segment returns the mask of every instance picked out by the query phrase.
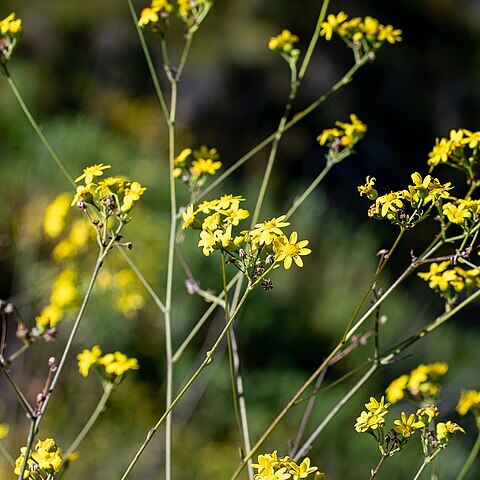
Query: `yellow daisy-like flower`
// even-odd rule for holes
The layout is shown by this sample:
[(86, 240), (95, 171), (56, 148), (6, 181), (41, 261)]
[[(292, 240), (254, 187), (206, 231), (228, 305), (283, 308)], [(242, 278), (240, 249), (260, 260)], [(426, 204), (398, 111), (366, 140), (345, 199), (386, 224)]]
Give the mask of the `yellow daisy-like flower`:
[(174, 165), (177, 166), (184, 166), (187, 159), (192, 153), (192, 149), (188, 148), (182, 150), (180, 154), (174, 159)]
[(466, 144), (467, 145), (472, 149), (477, 148), (480, 143), (480, 131), (474, 132), (464, 129), (464, 138), (462, 138), (462, 144)]
[(310, 467), (310, 460), (307, 456), (301, 463), (302, 464), (298, 465), (292, 461), (288, 463), (290, 468), (289, 473), (292, 475), (294, 480), (298, 480), (306, 478), (312, 473), (318, 470), (318, 467)]
[(203, 173), (208, 173), (206, 174), (214, 175), (219, 168), (221, 168), (222, 164), (220, 161), (214, 161), (211, 159), (206, 159), (200, 158), (193, 161), (191, 165), (190, 171), (193, 176), (199, 176)]
[(309, 242), (308, 240), (304, 240), (297, 242), (298, 232), (292, 232), (289, 239), (283, 238), (285, 239), (280, 238), (275, 243), (275, 262), (284, 262), (284, 268), (288, 270), (294, 261), (297, 266), (302, 267), (303, 263), (301, 256), (310, 254), (311, 252), (310, 248), (305, 248)]
[(85, 183), (87, 186), (92, 183), (95, 176), (102, 176), (104, 170), (111, 168), (111, 165), (105, 165), (102, 163), (96, 164), (85, 168), (80, 176), (75, 179), (75, 182), (79, 182), (80, 180), (85, 179)]
[(293, 44), (298, 42), (299, 40), (298, 36), (294, 35), (288, 30), (284, 29), (281, 34), (271, 38), (268, 45), (269, 49), (273, 51), (283, 51), (287, 53), (291, 52), (293, 48)]
[(320, 35), (325, 37), (326, 41), (330, 41), (332, 37), (334, 32), (342, 22), (343, 22), (349, 17), (345, 12), (341, 11), (337, 15), (331, 14), (327, 16), (327, 21), (321, 24), (321, 28)]
[(385, 40), (391, 44), (402, 41), (402, 30), (396, 29), (391, 25), (384, 26), (380, 25), (377, 39), (381, 42)]
[(375, 200), (378, 196), (378, 192), (373, 187), (376, 181), (376, 178), (374, 177), (367, 176), (365, 184), (357, 187), (359, 192), (360, 196), (365, 195), (371, 200)]
[(16, 13), (12, 13), (4, 19), (0, 21), (0, 34), (4, 35), (8, 34), (15, 35), (22, 30), (22, 20), (16, 18)]
[(195, 217), (196, 211), (195, 213), (193, 204), (190, 204), (182, 213), (183, 222), (182, 229), (186, 229), (190, 227), (194, 222), (195, 221)]
[(428, 281), (433, 277), (438, 275), (445, 271), (450, 265), (450, 261), (445, 261), (440, 263), (433, 262), (430, 266), (429, 272), (425, 272), (419, 273), (418, 274), (419, 277), (424, 279), (424, 280)]
[(458, 432), (465, 433), (465, 430), (457, 424), (450, 421), (444, 423), (442, 422), (437, 424), (436, 429), (437, 439), (440, 440), (446, 439), (448, 441), (450, 437)]
[(409, 375), (405, 374), (392, 381), (386, 390), (387, 400), (391, 403), (395, 403), (404, 398), (408, 383), (409, 379)]
[(464, 203), (462, 203), (457, 206), (452, 203), (448, 203), (444, 205), (442, 210), (444, 215), (446, 215), (449, 221), (456, 224), (460, 225), (464, 224), (466, 219), (472, 217), (472, 214)]
[(417, 429), (425, 427), (422, 421), (416, 421), (416, 417), (413, 413), (408, 416), (405, 412), (401, 412), (401, 419), (395, 420), (394, 423), (395, 427), (394, 428), (395, 432), (401, 435), (405, 438), (410, 437)]
[(81, 352), (81, 353), (77, 355), (79, 371), (82, 376), (85, 377), (88, 375), (90, 368), (98, 362), (102, 353), (101, 348), (97, 345), (90, 350), (86, 349)]
[(439, 164), (439, 163), (443, 163), (447, 162), (449, 154), (451, 153), (451, 145), (452, 147), (451, 141), (444, 138), (440, 139), (436, 138), (436, 143), (432, 150), (428, 155), (429, 157), (428, 164), (433, 167)]
[(114, 353), (109, 353), (102, 357), (98, 360), (98, 364), (104, 366), (106, 374), (113, 374), (117, 376), (123, 375), (126, 371), (139, 368), (138, 362), (136, 358), (129, 358), (124, 354), (118, 351)]
[(318, 135), (317, 140), (321, 146), (322, 146), (332, 141), (336, 138), (338, 138), (342, 136), (343, 132), (340, 130), (336, 128), (328, 128), (330, 129), (325, 129)]
[(154, 8), (147, 7), (142, 10), (139, 21), (138, 22), (138, 26), (142, 27), (145, 26), (150, 23), (157, 23), (159, 20), (158, 9)]
[(250, 232), (252, 237), (253, 242), (262, 245), (264, 244), (269, 245), (273, 243), (279, 236), (283, 235), (283, 231), (280, 229), (290, 225), (290, 223), (283, 221), (286, 219), (286, 215), (281, 215), (280, 217), (256, 224), (254, 229)]
[(460, 397), (457, 405), (456, 410), (460, 415), (464, 416), (470, 411), (478, 411), (478, 414), (480, 414), (480, 391), (472, 390), (466, 390), (468, 391), (463, 391)]

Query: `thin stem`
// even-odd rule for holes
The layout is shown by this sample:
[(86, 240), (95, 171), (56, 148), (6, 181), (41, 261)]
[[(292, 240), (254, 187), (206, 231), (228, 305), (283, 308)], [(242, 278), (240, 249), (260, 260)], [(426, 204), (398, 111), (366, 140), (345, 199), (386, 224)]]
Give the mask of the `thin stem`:
[[(175, 147), (175, 128), (177, 97), (177, 84), (175, 79), (171, 78), (171, 93), (170, 114), (168, 123), (169, 139), (169, 176), (170, 198), (170, 225), (169, 244), (167, 266), (167, 272), (165, 310), (165, 334), (166, 356), (166, 409), (168, 410), (172, 402), (173, 392), (173, 363), (172, 359), (173, 355), (171, 327), (172, 319), (172, 299), (175, 243), (177, 224), (176, 185), (173, 173), (174, 169)], [(166, 480), (171, 480), (171, 459), (172, 437), (172, 419), (171, 415), (167, 415), (165, 433), (165, 476)]]
[(304, 192), (301, 196), (295, 199), (291, 207), (288, 211), (286, 215), (287, 219), (296, 211), (321, 182), (330, 170), (334, 164), (328, 162), (320, 173), (311, 184)]
[(382, 456), (379, 462), (375, 468), (373, 470), (372, 468), (371, 474), (369, 478), (369, 480), (373, 480), (375, 478), (377, 474), (387, 457), (387, 455), (382, 455)]
[(130, 258), (123, 248), (119, 248), (120, 253), (142, 284), (150, 295), (163, 314), (166, 309), (164, 304), (158, 296), (154, 290), (151, 285), (135, 264)]
[(15, 96), (28, 120), (30, 124), (50, 154), (72, 186), (76, 189), (76, 185), (72, 176), (64, 163), (43, 132), (40, 126), (33, 117), (14, 81), (10, 73), (6, 64), (2, 64), (2, 67), (8, 82)]
[[(352, 81), (354, 75), (368, 60), (368, 55), (364, 55), (354, 66), (350, 68), (340, 80), (325, 94), (321, 96), (315, 101), (285, 124), (283, 132), (287, 131), (316, 109), (334, 93), (339, 90), (342, 86), (346, 85)], [(192, 199), (192, 204), (197, 202), (205, 197), (241, 166), (269, 144), (275, 139), (277, 132), (274, 132), (264, 140), (244, 155), (198, 195)]]
[(7, 362), (10, 363), (11, 363), (24, 353), (27, 350), (31, 347), (31, 344), (30, 343), (26, 343), (11, 355), (8, 357)]
[(103, 411), (108, 400), (113, 390), (114, 384), (108, 381), (104, 388), (104, 392), (97, 405), (94, 411), (79, 434), (64, 454), (64, 458), (68, 460), (69, 455), (73, 453), (89, 432), (97, 420), (100, 415)]
[(121, 478), (121, 480), (125, 480), (134, 467), (143, 452), (150, 442), (154, 435), (165, 419), (174, 408), (198, 377), (205, 367), (209, 365), (213, 360), (213, 355), (218, 348), (221, 342), (228, 332), (231, 326), (253, 288), (250, 284), (246, 289), (243, 296), (231, 317), (226, 325), (211, 348), (207, 353), (205, 358), (202, 363), (193, 374), (185, 385), (173, 400), (168, 408), (153, 427), (147, 434), (146, 438), (136, 453), (134, 457)]
[(9, 383), (13, 389), (20, 403), (24, 409), (26, 413), (29, 418), (33, 418), (34, 414), (33, 408), (31, 406), (28, 401), (9, 374), (7, 367), (3, 361), (1, 363), (3, 371)]
[(299, 80), (302, 80), (306, 72), (314, 50), (320, 36), (321, 25), (325, 19), (329, 4), (329, 0), (324, 0), (322, 4), (320, 12), (315, 29), (314, 33), (311, 38), (308, 48), (302, 63), (298, 76)]
[(18, 478), (18, 480), (23, 480), (25, 471), (28, 464), (28, 459), (30, 455), (32, 448), (34, 439), (36, 432), (36, 423), (33, 417), (30, 421), (30, 425), (27, 442), (26, 449), (25, 449), (23, 461), (21, 467)]
[(183, 72), (191, 45), (193, 38), (193, 33), (188, 32), (186, 36), (186, 39), (182, 53), (179, 65), (177, 69), (175, 77), (177, 81), (181, 81), (181, 76)]
[[(237, 433), (242, 453), (242, 458), (245, 447), (243, 440), (242, 425), (239, 408), (237, 386), (234, 367), (231, 336), (232, 329), (231, 327), (227, 335), (227, 342), (229, 362), (229, 370), (234, 410)], [(228, 325), (229, 317), (229, 305), (227, 293), (226, 268), (225, 267), (225, 255), (223, 251), (221, 254), (221, 264), (223, 287), (225, 300), (224, 304), (225, 322)]]
[(419, 480), (420, 477), (422, 473), (428, 464), (430, 460), (429, 461), (429, 457), (426, 457), (423, 461), (420, 467), (416, 473), (413, 479), (414, 480)]
[(478, 435), (473, 447), (461, 471), (457, 477), (457, 480), (464, 480), (468, 474), (480, 450), (480, 428), (478, 434)]
[(138, 25), (138, 18), (137, 16), (131, 0), (127, 0), (127, 3), (141, 44), (142, 48), (148, 67), (153, 84), (164, 115), (166, 120), (168, 121), (169, 115), (168, 109), (159, 82), (148, 47), (146, 43), (144, 35), (142, 29)]
[(1, 452), (12, 467), (15, 465), (15, 462), (12, 456), (8, 450), (7, 449), (2, 440), (0, 440), (0, 452)]
[(370, 378), (376, 371), (379, 367), (379, 363), (374, 363), (370, 368), (333, 408), (319, 425), (294, 456), (294, 460), (297, 460), (305, 455), (309, 451), (315, 440), (318, 436), (333, 418), (346, 404), (356, 393)]
[[(212, 303), (202, 316), (194, 327), (190, 332), (187, 337), (181, 345), (177, 350), (173, 356), (172, 361), (174, 362), (178, 361), (187, 347), (195, 336), (200, 330), (203, 325), (213, 312), (217, 306), (222, 304), (221, 300), (224, 296), (224, 292), (221, 292), (218, 297), (212, 298)], [(239, 272), (227, 285), (227, 292), (237, 283), (238, 279), (241, 275)]]

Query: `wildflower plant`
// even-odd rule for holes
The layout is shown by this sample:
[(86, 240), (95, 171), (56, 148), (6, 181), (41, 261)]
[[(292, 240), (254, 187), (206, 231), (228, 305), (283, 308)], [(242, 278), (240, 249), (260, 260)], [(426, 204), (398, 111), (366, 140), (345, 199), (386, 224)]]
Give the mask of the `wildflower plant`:
[[(273, 270), (303, 266), (317, 246), (296, 231), (294, 216), (332, 168), (355, 153), (354, 149), (367, 132), (367, 127), (355, 113), (318, 132), (317, 143), (325, 152), (326, 164), (304, 191), (291, 202), (291, 207), (265, 216), (262, 211), (284, 134), (355, 77), (356, 71), (374, 60), (380, 47), (402, 42), (402, 30), (369, 16), (350, 18), (346, 12), (328, 13), (328, 1), (323, 1), (314, 33), (305, 51), (299, 49), (300, 39), (287, 28), (265, 42), (265, 48), (281, 56), (290, 66), (290, 84), (283, 113), (274, 132), (225, 170), (216, 148), (201, 146), (196, 150), (178, 141), (179, 95), (191, 44), (214, 4), (211, 0), (152, 0), (138, 15), (131, 0), (126, 0), (143, 51), (165, 121), (169, 145), (163, 159), (168, 165), (169, 219), (167, 256), (162, 261), (166, 274), (164, 291), (158, 293), (127, 252), (133, 248), (124, 229), (134, 219), (147, 187), (122, 175), (110, 176), (110, 163), (87, 164), (75, 179), (31, 113), (7, 67), (22, 32), (22, 21), (13, 13), (0, 22), (0, 59), (7, 83), (41, 142), (72, 186), (73, 192), (58, 195), (46, 209), (43, 225), (46, 240), (54, 243), (51, 259), (57, 270), (50, 292), (36, 308), (35, 320), (25, 321), (13, 301), (0, 301), (0, 368), (29, 421), (29, 430), (16, 462), (2, 445), (9, 428), (0, 423), (0, 446), (18, 479), (51, 480), (62, 476), (106, 406), (111, 394), (130, 373), (140, 367), (138, 361), (117, 350), (104, 354), (96, 339), (88, 339), (92, 347), (76, 354), (81, 378), (95, 371), (104, 390), (94, 410), (64, 454), (51, 437), (44, 440), (42, 423), (71, 355), (93, 289), (112, 289), (119, 299), (114, 306), (124, 314), (137, 310), (151, 299), (163, 317), (165, 368), (165, 397), (161, 407), (155, 406), (156, 424), (145, 426), (145, 440), (132, 447), (133, 455), (122, 466), (124, 480), (139, 466), (145, 451), (162, 426), (164, 433), (162, 469), (166, 480), (172, 480), (175, 461), (172, 448), (176, 407), (213, 361), (221, 361), (220, 346), (226, 342), (234, 418), (232, 429), (236, 429), (240, 459), (230, 478), (236, 480), (246, 470), (249, 480), (321, 479), (325, 477), (306, 455), (329, 422), (379, 369), (399, 359), (402, 352), (431, 333), (480, 296), (479, 269), (474, 253), (480, 224), (479, 201), (475, 196), (479, 183), (478, 164), (480, 133), (466, 129), (452, 130), (449, 138), (437, 139), (426, 163), (427, 175), (414, 171), (401, 189), (380, 195), (375, 176), (370, 175), (357, 191), (371, 202), (368, 217), (389, 222), (400, 230), (391, 248), (382, 252), (375, 274), (337, 343), (328, 353), (322, 352), (320, 364), (298, 390), (291, 393), (285, 406), (253, 444), (241, 366), (242, 359), (236, 332), (242, 328), (241, 315), (254, 288), (273, 289)], [(440, 381), (449, 368), (445, 363), (423, 364), (393, 381), (379, 400), (372, 396), (354, 424), (356, 432), (372, 435), (382, 457), (369, 476), (374, 479), (385, 460), (401, 452), (414, 437), (420, 438), (422, 464), (414, 479), (448, 446), (455, 435), (466, 431), (451, 420), (439, 422)], [(379, 341), (386, 322), (380, 312), (383, 302), (411, 274), (421, 267), (419, 275), (445, 302), (445, 311), (416, 333), (407, 335), (385, 350)], [(310, 63), (322, 38), (330, 42), (337, 35), (354, 53), (354, 64), (329, 90), (293, 116), (292, 109)], [(367, 351), (365, 363), (351, 373), (369, 367), (335, 404), (307, 438), (303, 438), (328, 368), (356, 350)], [(46, 365), (38, 364), (39, 374), (47, 375), (42, 388), (33, 400), (9, 368), (22, 355), (31, 353), (33, 343), (56, 341), (59, 326), (68, 315), (74, 318), (59, 358), (50, 357)], [(429, 218), (439, 231), (425, 251), (412, 257), (408, 268), (384, 291), (376, 286), (384, 269), (404, 235)], [(177, 261), (183, 268), (188, 294), (200, 295), (211, 304), (176, 351), (171, 327), (177, 320), (174, 305), (174, 276), (178, 276)], [(223, 191), (212, 197), (211, 192), (240, 167), (267, 146), (269, 154), (256, 199)], [(187, 349), (193, 349), (192, 341), (216, 309), (221, 309), (226, 323), (202, 351), (186, 380), (180, 382), (175, 364)], [(306, 399), (308, 404), (294, 442), (288, 445), (288, 455), (260, 454), (263, 445), (287, 414)], [(181, 247), (185, 237), (196, 235), (195, 242), (211, 266), (220, 259), (221, 292), (203, 289)], [(478, 423), (480, 401), (476, 390), (464, 391), (457, 406), (460, 416), (471, 411)], [(453, 167), (466, 175), (464, 186), (432, 176), (434, 168)], [(406, 399), (416, 402), (415, 411), (403, 411), (393, 419), (390, 406)], [(180, 51), (173, 47), (170, 28), (175, 21), (184, 32)], [(97, 252), (87, 286), (81, 282), (83, 264), (90, 260), (91, 252)], [(478, 440), (458, 477), (466, 476), (478, 452)], [(159, 43), (162, 66), (156, 65), (150, 52), (149, 41)], [(111, 251), (117, 250), (128, 265), (116, 269)], [(18, 343), (13, 349), (8, 330), (13, 323)], [(76, 206), (78, 219), (70, 220), (68, 210)], [(177, 186), (186, 186), (188, 201), (177, 190)], [(446, 255), (436, 256), (440, 248), (450, 249)], [(144, 291), (132, 286), (134, 276)], [(344, 377), (332, 383), (343, 386)], [(158, 188), (163, 178), (151, 182)], [(364, 312), (367, 299), (373, 300)]]

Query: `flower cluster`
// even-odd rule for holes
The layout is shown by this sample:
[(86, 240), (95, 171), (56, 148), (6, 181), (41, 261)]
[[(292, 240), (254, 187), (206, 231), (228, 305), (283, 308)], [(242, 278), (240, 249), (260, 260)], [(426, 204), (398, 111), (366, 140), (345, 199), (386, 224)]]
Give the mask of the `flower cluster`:
[(436, 453), (447, 446), (452, 436), (458, 432), (464, 432), (463, 428), (450, 421), (438, 423), (435, 429), (431, 429), (434, 425), (434, 420), (439, 414), (437, 406), (431, 405), (418, 409), (416, 413), (401, 412), (400, 418), (393, 420), (394, 427), (386, 432), (385, 427), (386, 417), (390, 403), (384, 403), (383, 395), (378, 402), (374, 397), (370, 397), (370, 402), (365, 404), (366, 410), (362, 411), (355, 424), (355, 430), (360, 433), (369, 433), (374, 437), (383, 456), (391, 456), (401, 450), (417, 431), (421, 431), (423, 450), (425, 457)]
[(444, 261), (439, 263), (433, 262), (430, 266), (429, 271), (418, 273), (419, 277), (429, 282), (429, 287), (434, 290), (447, 300), (449, 304), (455, 303), (460, 293), (465, 291), (469, 296), (475, 289), (480, 287), (480, 269), (474, 268), (466, 270), (458, 266), (453, 266), (451, 261)]
[[(29, 453), (23, 477), (26, 480), (36, 480), (49, 479), (53, 478), (54, 474), (59, 471), (62, 463), (62, 459), (56, 444), (54, 440), (48, 437), (45, 441), (39, 440), (33, 449)], [(21, 454), (16, 460), (14, 474), (20, 475), (27, 448), (23, 446), (20, 450)]]
[(331, 40), (335, 32), (350, 47), (358, 51), (361, 49), (366, 53), (377, 50), (384, 42), (393, 44), (402, 40), (401, 36), (402, 31), (390, 25), (383, 25), (377, 19), (367, 16), (365, 18), (357, 17), (349, 19), (347, 14), (341, 10), (337, 15), (329, 14), (326, 21), (322, 23), (321, 28), (320, 35), (325, 37), (326, 40)]
[[(306, 240), (298, 241), (298, 232), (292, 232), (288, 238), (282, 229), (290, 225), (285, 215), (255, 224), (254, 228), (250, 230), (242, 230), (236, 235), (233, 230), (243, 220), (248, 218), (249, 214), (247, 210), (240, 208), (240, 202), (246, 200), (239, 196), (225, 195), (221, 198), (201, 203), (196, 209), (191, 205), (183, 212), (184, 228), (201, 229), (198, 246), (202, 248), (204, 255), (208, 256), (215, 250), (220, 250), (229, 256), (229, 263), (233, 264), (251, 280), (263, 279), (264, 275), (283, 261), (284, 269), (289, 269), (294, 262), (299, 268), (303, 266), (302, 256), (310, 254), (311, 250), (305, 247), (310, 243)], [(268, 283), (264, 285), (266, 289)]]
[[(294, 48), (294, 44), (298, 42), (299, 38), (288, 30), (284, 29), (280, 34), (276, 36), (271, 38), (268, 44), (268, 48), (273, 51), (280, 52), (284, 53), (288, 55), (293, 55)], [(294, 54), (298, 56), (298, 53)]]
[(101, 163), (86, 167), (81, 175), (75, 179), (75, 183), (84, 180), (85, 185), (79, 185), (71, 205), (76, 205), (83, 210), (95, 228), (98, 242), (101, 248), (109, 249), (115, 245), (131, 246), (130, 244), (118, 243), (121, 238), (120, 231), (131, 219), (129, 215), (132, 209), (146, 190), (139, 182), (129, 180), (123, 177), (108, 177), (102, 180), (98, 180), (110, 166)]
[(97, 345), (90, 350), (86, 349), (77, 355), (79, 371), (83, 378), (87, 376), (91, 367), (95, 367), (100, 374), (108, 380), (114, 380), (118, 377), (120, 377), (129, 370), (135, 370), (139, 368), (137, 359), (133, 358), (129, 358), (124, 354), (118, 351), (106, 354), (102, 356), (102, 352), (99, 346)]
[(175, 178), (179, 178), (187, 187), (189, 191), (193, 194), (199, 190), (205, 183), (209, 176), (215, 175), (222, 165), (221, 161), (218, 161), (220, 157), (216, 148), (209, 148), (205, 146), (201, 146), (198, 150), (193, 150), (189, 148), (183, 149), (179, 155), (174, 159), (174, 169), (173, 174)]
[(440, 386), (439, 381), (446, 373), (448, 369), (448, 364), (441, 362), (426, 365), (422, 364), (412, 370), (409, 374), (405, 374), (392, 381), (386, 390), (387, 399), (391, 403), (395, 403), (405, 398), (420, 400), (427, 404), (432, 404), (437, 400), (440, 392)]
[(478, 167), (479, 157), (480, 131), (473, 132), (466, 129), (450, 130), (449, 138), (437, 138), (434, 146), (432, 150), (428, 155), (428, 164), (432, 169), (441, 164), (445, 164), (464, 171), (470, 179), (476, 178), (476, 170)]
[(279, 459), (278, 456), (277, 451), (272, 452), (274, 453), (261, 455), (258, 456), (257, 464), (252, 464), (252, 467), (258, 471), (254, 476), (255, 480), (286, 480), (290, 479), (294, 480), (298, 480), (306, 478), (310, 476), (310, 474), (315, 473), (315, 480), (322, 480), (325, 474), (318, 472), (318, 467), (310, 466), (310, 460), (307, 456), (299, 465), (288, 456)]
[(12, 13), (1, 21), (0, 19), (0, 63), (5, 64), (10, 60), (22, 32), (22, 20), (17, 18), (16, 17), (15, 13)]
[(467, 390), (462, 392), (457, 405), (456, 410), (459, 414), (463, 416), (467, 414), (468, 412), (472, 412), (477, 420), (477, 422), (480, 421), (480, 391), (472, 390)]
[(151, 25), (154, 31), (158, 31), (161, 21), (164, 27), (166, 26), (171, 15), (176, 15), (184, 22), (191, 32), (197, 28), (210, 9), (213, 5), (213, 0), (177, 0), (177, 3), (170, 0), (152, 0), (150, 6), (143, 9), (140, 16), (138, 23), (140, 27)]
[(354, 114), (350, 114), (350, 123), (346, 122), (337, 121), (334, 128), (325, 129), (318, 135), (317, 140), (321, 146), (325, 145), (329, 147), (329, 151), (327, 155), (327, 160), (334, 163), (337, 163), (352, 153), (353, 148), (358, 141), (363, 138), (363, 137), (367, 131), (367, 126)]
[(375, 202), (369, 209), (368, 213), (369, 217), (388, 220), (392, 223), (405, 228), (411, 228), (423, 220), (428, 217), (434, 206), (441, 211), (442, 201), (451, 199), (449, 192), (453, 187), (450, 182), (443, 184), (436, 178), (429, 175), (422, 177), (418, 172), (414, 172), (411, 176), (412, 184), (405, 189), (378, 196), (378, 192), (373, 188), (376, 178), (368, 176), (364, 185), (358, 187), (360, 196), (365, 195), (371, 200), (375, 200)]

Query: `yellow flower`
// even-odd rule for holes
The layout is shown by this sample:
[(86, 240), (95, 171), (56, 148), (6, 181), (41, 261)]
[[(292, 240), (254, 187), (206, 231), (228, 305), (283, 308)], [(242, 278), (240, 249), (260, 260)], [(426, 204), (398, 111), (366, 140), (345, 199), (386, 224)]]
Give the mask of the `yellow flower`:
[(480, 143), (480, 131), (474, 132), (465, 129), (463, 130), (465, 135), (461, 142), (462, 144), (466, 144), (472, 149), (477, 148)]
[(187, 148), (182, 150), (180, 154), (174, 159), (174, 165), (177, 166), (184, 166), (188, 157), (192, 154), (192, 150), (189, 148)]
[(379, 209), (382, 217), (386, 217), (390, 219), (394, 218), (399, 209), (403, 208), (402, 196), (402, 192), (391, 192), (389, 193), (377, 198), (376, 201), (377, 208)]
[(9, 427), (8, 425), (4, 423), (0, 423), (0, 440), (7, 437), (7, 436), (9, 432)]
[(435, 262), (430, 265), (430, 269), (429, 272), (426, 272), (418, 273), (418, 276), (422, 278), (427, 281), (428, 281), (433, 277), (438, 275), (445, 271), (450, 265), (450, 261), (443, 261), (445, 262), (437, 263)]
[(250, 232), (252, 237), (252, 241), (261, 245), (265, 244), (268, 245), (272, 244), (279, 236), (283, 235), (281, 228), (291, 225), (289, 224), (291, 223), (283, 221), (286, 219), (286, 215), (281, 215), (280, 217), (256, 224), (254, 229)]
[(96, 185), (92, 183), (85, 186), (79, 185), (76, 190), (76, 193), (71, 203), (71, 207), (75, 205), (80, 201), (84, 201), (87, 203), (93, 203)]
[(79, 182), (80, 180), (85, 179), (85, 183), (87, 186), (92, 183), (95, 176), (102, 176), (104, 170), (111, 168), (111, 165), (105, 165), (102, 163), (96, 164), (85, 168), (80, 176), (75, 179), (75, 182)]
[(477, 412), (477, 414), (480, 414), (480, 391), (472, 390), (466, 390), (468, 391), (463, 391), (460, 397), (457, 405), (456, 410), (460, 415), (464, 416), (470, 411)]
[(18, 34), (22, 29), (22, 19), (15, 19), (16, 13), (12, 13), (7, 17), (0, 21), (0, 33), (3, 35), (9, 34), (14, 35)]
[(100, 347), (97, 345), (90, 350), (86, 349), (78, 355), (77, 354), (79, 373), (85, 378), (88, 374), (90, 368), (98, 362), (102, 353)]
[(418, 409), (416, 413), (417, 416), (419, 420), (419, 422), (422, 422), (423, 426), (426, 427), (430, 424), (431, 420), (437, 416), (438, 416), (439, 412), (438, 408), (433, 405), (431, 405), (426, 407)]
[(409, 379), (409, 375), (404, 374), (398, 378), (392, 381), (386, 390), (387, 400), (391, 403), (395, 403), (404, 398), (405, 392)]
[(225, 222), (226, 222), (234, 226), (238, 226), (239, 222), (249, 217), (250, 214), (248, 210), (243, 209), (239, 208), (239, 203), (237, 203), (232, 205), (230, 209), (221, 212), (226, 215)]
[(407, 418), (407, 414), (403, 411), (401, 414), (401, 419), (393, 421), (395, 426), (394, 428), (395, 432), (401, 435), (405, 438), (410, 437), (417, 429), (425, 427), (422, 421), (416, 421), (415, 413), (410, 414)]
[(375, 18), (368, 16), (366, 16), (363, 21), (364, 22), (360, 25), (365, 34), (374, 37), (376, 36), (380, 26), (379, 21)]
[(47, 208), (45, 214), (43, 222), (44, 233), (51, 238), (56, 238), (62, 231), (65, 225), (65, 218), (70, 206), (70, 200), (71, 196), (70, 193), (63, 193), (58, 196), (55, 199)]
[(289, 465), (290, 468), (289, 473), (293, 476), (293, 480), (297, 480), (307, 478), (309, 474), (314, 472), (318, 470), (318, 467), (310, 467), (310, 460), (307, 456), (301, 463), (302, 464), (298, 465), (294, 462), (290, 460)]
[(350, 114), (350, 119), (351, 123), (349, 123), (338, 121), (334, 124), (343, 129), (344, 129), (346, 135), (350, 137), (357, 135), (364, 135), (367, 130), (367, 125), (362, 122), (355, 114)]
[(200, 233), (200, 240), (198, 243), (198, 247), (203, 247), (203, 254), (208, 257), (213, 251), (218, 241), (218, 239), (214, 232), (207, 230), (202, 230)]
[(212, 159), (206, 159), (200, 158), (193, 161), (191, 165), (190, 171), (192, 175), (197, 177), (204, 173), (211, 174), (209, 175), (214, 175), (219, 168), (221, 168), (222, 164), (220, 161), (212, 161)]
[(98, 364), (103, 365), (107, 374), (113, 374), (117, 376), (123, 375), (126, 371), (139, 368), (137, 359), (133, 358), (129, 358), (124, 354), (118, 351), (114, 353), (107, 354), (99, 359)]
[(429, 157), (428, 164), (433, 167), (439, 164), (439, 163), (443, 163), (447, 162), (449, 154), (451, 153), (451, 141), (444, 138), (440, 139), (436, 138), (436, 143), (432, 150), (428, 155)]
[(140, 183), (134, 180), (125, 191), (125, 194), (123, 198), (123, 202), (121, 208), (121, 212), (126, 212), (130, 211), (134, 204), (134, 203), (138, 201), (145, 191), (147, 187), (142, 187)]
[(380, 400), (380, 402), (375, 399), (374, 397), (370, 397), (370, 401), (364, 405), (367, 409), (367, 410), (375, 414), (386, 413), (387, 413), (387, 409), (390, 405), (390, 403), (385, 404), (385, 399), (383, 395)]
[(276, 450), (271, 454), (258, 455), (257, 464), (252, 464), (253, 468), (258, 470), (258, 473), (261, 474), (267, 472), (273, 471), (274, 466), (278, 463), (277, 452)]
[(442, 210), (444, 215), (446, 215), (449, 221), (456, 224), (461, 225), (465, 223), (465, 219), (472, 217), (472, 213), (469, 211), (467, 206), (463, 203), (457, 206), (452, 203), (448, 203), (444, 205)]
[(342, 22), (343, 22), (349, 17), (345, 12), (341, 11), (336, 16), (332, 14), (328, 15), (327, 20), (321, 24), (321, 28), (320, 35), (325, 37), (326, 41), (330, 41), (334, 32)]
[(281, 34), (271, 38), (268, 45), (269, 49), (273, 51), (282, 51), (286, 53), (290, 53), (293, 48), (293, 44), (298, 42), (299, 40), (298, 36), (294, 35), (288, 30), (284, 29)]
[(329, 128), (331, 129), (326, 129), (321, 132), (317, 138), (317, 140), (322, 146), (329, 142), (333, 141), (336, 138), (340, 138), (343, 133), (342, 131), (336, 128)]
[(437, 424), (436, 429), (437, 439), (440, 440), (446, 439), (448, 441), (450, 437), (458, 432), (465, 433), (465, 430), (457, 424), (450, 421), (448, 421), (445, 423), (442, 422)]
[(384, 415), (388, 412), (382, 412), (379, 414), (375, 414), (369, 411), (362, 411), (360, 415), (356, 420), (355, 429), (358, 433), (362, 433), (366, 432), (370, 429), (375, 430), (384, 426), (385, 420)]
[(305, 248), (309, 242), (308, 240), (304, 240), (297, 242), (297, 232), (292, 232), (289, 239), (281, 237), (275, 241), (275, 262), (284, 262), (284, 269), (290, 269), (293, 260), (298, 267), (303, 267), (303, 261), (301, 256), (310, 254), (311, 252), (310, 248)]
[(391, 25), (384, 26), (380, 24), (378, 36), (378, 40), (381, 41), (387, 40), (391, 44), (402, 41), (402, 30), (396, 29)]
[(142, 27), (150, 23), (157, 23), (159, 20), (158, 10), (157, 8), (153, 8), (147, 7), (142, 10), (139, 21), (138, 22), (138, 26)]
[(53, 285), (50, 301), (52, 304), (61, 309), (69, 307), (77, 298), (77, 289), (75, 284), (77, 279), (77, 275), (75, 271), (67, 268), (59, 274)]
[[(44, 478), (53, 478), (54, 474), (60, 470), (62, 462), (62, 459), (56, 444), (54, 440), (48, 437), (45, 441), (39, 440), (34, 448), (29, 453), (24, 474), (24, 479), (38, 480)], [(14, 474), (20, 475), (26, 451), (26, 447), (22, 447), (20, 450), (21, 454), (16, 460)]]
[(182, 213), (183, 222), (182, 229), (186, 229), (190, 227), (193, 223), (195, 220), (195, 213), (193, 204), (190, 204)]
[(378, 196), (378, 193), (373, 187), (376, 181), (376, 178), (374, 177), (367, 176), (365, 184), (357, 187), (360, 194), (360, 196), (365, 195), (371, 200), (375, 200)]

